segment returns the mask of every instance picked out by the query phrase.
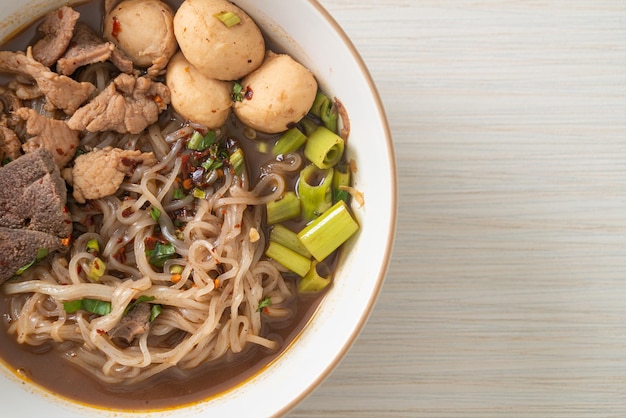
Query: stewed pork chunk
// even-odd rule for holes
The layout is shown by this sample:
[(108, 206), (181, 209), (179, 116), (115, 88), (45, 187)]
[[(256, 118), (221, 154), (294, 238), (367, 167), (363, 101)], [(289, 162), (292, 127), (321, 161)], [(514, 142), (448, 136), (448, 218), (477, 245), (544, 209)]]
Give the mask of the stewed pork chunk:
[(69, 128), (65, 122), (40, 115), (35, 110), (28, 108), (21, 108), (14, 112), (15, 115), (26, 121), (26, 126), (27, 134), (32, 136), (22, 145), (22, 149), (26, 152), (31, 152), (36, 149), (44, 147), (49, 151), (59, 168), (63, 168), (73, 157), (79, 144), (79, 133)]
[(138, 150), (124, 150), (117, 148), (107, 147), (103, 149), (97, 148), (90, 152), (79, 156), (75, 159), (75, 163), (71, 171), (70, 180), (73, 185), (73, 197), (80, 203), (84, 203), (89, 199), (96, 199), (114, 194), (118, 190), (124, 179), (125, 175), (132, 173), (137, 166), (144, 164), (149, 166), (154, 165), (157, 161), (153, 153), (143, 153)]
[(95, 90), (95, 86), (87, 82), (78, 82), (66, 76), (60, 75), (52, 71), (47, 67), (34, 59), (31, 55), (20, 52), (4, 51), (0, 51), (0, 72), (8, 72), (23, 75), (32, 78), (51, 105), (62, 110), (67, 114), (72, 114), (82, 103), (86, 101)]
[(136, 134), (141, 132), (147, 127), (157, 121), (160, 113), (165, 110), (170, 102), (170, 91), (164, 84), (153, 81), (146, 77), (135, 77), (123, 73), (118, 76), (97, 96), (84, 106), (77, 110), (67, 122), (69, 127), (76, 130), (86, 130), (90, 132), (96, 132), (112, 130), (123, 134), (127, 133)]

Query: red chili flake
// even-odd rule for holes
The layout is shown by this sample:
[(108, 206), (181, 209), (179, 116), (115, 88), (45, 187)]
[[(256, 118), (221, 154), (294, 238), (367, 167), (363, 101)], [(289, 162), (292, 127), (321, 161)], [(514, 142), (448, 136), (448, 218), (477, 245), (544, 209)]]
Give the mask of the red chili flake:
[(127, 260), (127, 256), (125, 251), (124, 248), (120, 248), (114, 255), (113, 253), (113, 258), (119, 262), (123, 264), (125, 264)]
[(123, 210), (122, 215), (122, 216), (126, 218), (129, 217), (134, 214), (134, 212), (131, 207), (127, 207), (127, 208)]
[(101, 329), (98, 329), (96, 330), (99, 335), (103, 335), (107, 333), (105, 331)]
[(270, 311), (269, 311), (268, 307), (264, 307), (263, 309), (263, 313), (267, 315), (269, 315)]
[(245, 100), (250, 100), (252, 99), (254, 94), (252, 89), (249, 85), (247, 86), (246, 87), (245, 92), (243, 96)]
[(69, 213), (69, 211), (66, 205), (65, 207), (64, 205), (63, 210), (64, 213)]
[(122, 30), (121, 25), (116, 15), (113, 18), (113, 24), (111, 34), (115, 39), (119, 41), (118, 36), (119, 34)]
[(57, 11), (57, 15), (58, 19), (62, 19), (63, 17), (63, 13), (62, 9), (58, 9)]
[(59, 155), (63, 155), (61, 156), (65, 155), (65, 154), (64, 150), (60, 148), (56, 148), (56, 151)]

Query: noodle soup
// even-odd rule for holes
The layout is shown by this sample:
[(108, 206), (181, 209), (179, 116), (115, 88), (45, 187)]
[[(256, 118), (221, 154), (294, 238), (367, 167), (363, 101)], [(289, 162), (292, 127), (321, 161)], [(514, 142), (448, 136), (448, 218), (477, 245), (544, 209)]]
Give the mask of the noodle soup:
[[(78, 142), (68, 162), (51, 153), (59, 174), (68, 185), (64, 214), (71, 220), (71, 235), (59, 238), (63, 246), (38, 254), (2, 285), (4, 330), (0, 338), (0, 355), (19, 375), (63, 396), (88, 404), (123, 409), (157, 409), (196, 401), (218, 394), (256, 373), (275, 358), (302, 329), (331, 282), (339, 247), (359, 229), (346, 202), (359, 194), (349, 186), (352, 166), (343, 155), (349, 124), (339, 102), (331, 100), (317, 87), (302, 116), (280, 123), (282, 114), (258, 115), (258, 110), (240, 110), (262, 95), (262, 83), (277, 77), (260, 71), (267, 62), (278, 65), (285, 55), (266, 53), (270, 46), (264, 45), (264, 62), (242, 74), (205, 76), (212, 87), (203, 96), (214, 102), (213, 91), (227, 85), (229, 103), (224, 121), (212, 121), (213, 109), (202, 122), (182, 115), (190, 110), (180, 99), (194, 94), (168, 79), (172, 70), (159, 56), (145, 63), (135, 56), (131, 71), (126, 73), (110, 58), (78, 67), (66, 78), (93, 89), (79, 106), (68, 110), (53, 93), (46, 94), (35, 73), (12, 75), (11, 60), (45, 71), (46, 77), (60, 77), (60, 65), (34, 63), (33, 50), (42, 37), (36, 30), (42, 22), (36, 22), (24, 33), (4, 46), (3, 68), (5, 127), (14, 132), (27, 152), (46, 147), (46, 143), (33, 144), (37, 135), (29, 124), (40, 116), (67, 124)], [(132, 107), (129, 118), (100, 128), (102, 111), (84, 124), (76, 121), (79, 114), (115, 84), (116, 90), (108, 104), (124, 98), (129, 106), (145, 99), (149, 111), (159, 110), (155, 118), (137, 129)], [(98, 30), (103, 20), (102, 7), (121, 7), (93, 2), (75, 8), (78, 22)], [(245, 21), (245, 12), (238, 10), (229, 15), (213, 14), (219, 29), (236, 30)], [(133, 48), (102, 39), (103, 33), (97, 32), (98, 42), (131, 56)], [(111, 31), (123, 34), (126, 28), (123, 18), (114, 17)], [(3, 173), (24, 159), (3, 156)], [(175, 51), (166, 53), (169, 63), (188, 56)], [(31, 231), (35, 216), (27, 224), (5, 229)], [(10, 95), (21, 96), (19, 108), (11, 109)], [(184, 74), (201, 67), (184, 61)], [(119, 177), (123, 179), (110, 191), (109, 177)], [(286, 68), (298, 68), (306, 78), (306, 70), (289, 61)], [(138, 99), (135, 93), (143, 88), (147, 94)], [(60, 55), (66, 58), (73, 40)], [(178, 3), (171, 2), (172, 13), (177, 13)], [(191, 114), (204, 105), (191, 106)], [(124, 91), (129, 82), (136, 90)]]

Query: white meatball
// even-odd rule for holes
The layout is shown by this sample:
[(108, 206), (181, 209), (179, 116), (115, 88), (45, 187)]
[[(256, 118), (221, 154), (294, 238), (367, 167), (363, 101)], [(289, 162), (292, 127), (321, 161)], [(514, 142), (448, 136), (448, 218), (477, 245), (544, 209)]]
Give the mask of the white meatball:
[[(265, 43), (260, 30), (253, 20), (242, 10), (227, 0), (185, 0), (178, 9), (174, 18), (174, 27), (175, 35), (181, 50), (187, 59), (202, 73), (207, 77), (223, 80), (237, 80), (258, 68), (263, 61), (265, 50)], [(228, 26), (217, 17), (223, 12), (232, 12), (240, 19), (239, 23)]]
[(173, 28), (173, 13), (170, 7), (161, 1), (157, 0), (125, 0), (112, 9), (105, 17), (103, 30), (105, 38), (116, 44), (122, 51), (126, 53), (136, 66), (143, 68), (151, 67), (150, 71), (153, 75), (165, 68), (169, 60), (177, 50), (178, 47)]
[(246, 125), (258, 131), (269, 133), (275, 133), (284, 131), (304, 117), (311, 108), (317, 92), (317, 83), (311, 72), (288, 55), (280, 54), (275, 54), (269, 51), (266, 59), (260, 68), (243, 79), (241, 83), (246, 93), (246, 97), (242, 101), (234, 103), (234, 111), (237, 117)]
[(221, 127), (229, 116), (232, 103), (231, 96), (233, 83), (209, 78), (202, 74), (186, 60), (183, 54), (178, 52), (171, 60), (167, 68), (166, 77), (166, 84), (170, 91), (171, 97), (171, 104), (180, 115), (189, 120), (203, 124), (212, 129)]

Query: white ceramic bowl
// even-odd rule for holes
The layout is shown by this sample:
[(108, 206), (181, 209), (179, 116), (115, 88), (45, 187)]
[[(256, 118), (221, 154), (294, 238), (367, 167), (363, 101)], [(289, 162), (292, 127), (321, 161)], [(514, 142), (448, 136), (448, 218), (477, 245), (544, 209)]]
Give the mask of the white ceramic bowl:
[[(355, 187), (365, 195), (365, 206), (354, 209), (362, 228), (357, 236), (352, 240), (335, 278), (334, 285), (302, 332), (281, 356), (262, 371), (239, 386), (206, 401), (169, 410), (139, 413), (139, 416), (255, 416), (262, 417), (283, 414), (293, 407), (323, 381), (346, 353), (367, 320), (382, 285), (389, 261), (395, 228), (397, 198), (395, 164), (391, 138), (381, 101), (367, 69), (352, 43), (331, 16), (314, 0), (236, 0), (237, 4), (251, 15), (270, 38), (314, 72), (323, 90), (339, 98), (350, 115), (351, 131), (348, 143), (348, 154), (357, 162), (358, 170), (355, 177)], [(123, 416), (124, 412), (96, 409), (61, 399), (20, 379), (4, 365), (0, 365), (0, 401), (3, 416), (37, 416), (43, 414), (48, 418), (67, 418), (75, 416)], [(68, 2), (64, 0), (0, 0), (0, 39), (4, 39), (37, 17)]]

